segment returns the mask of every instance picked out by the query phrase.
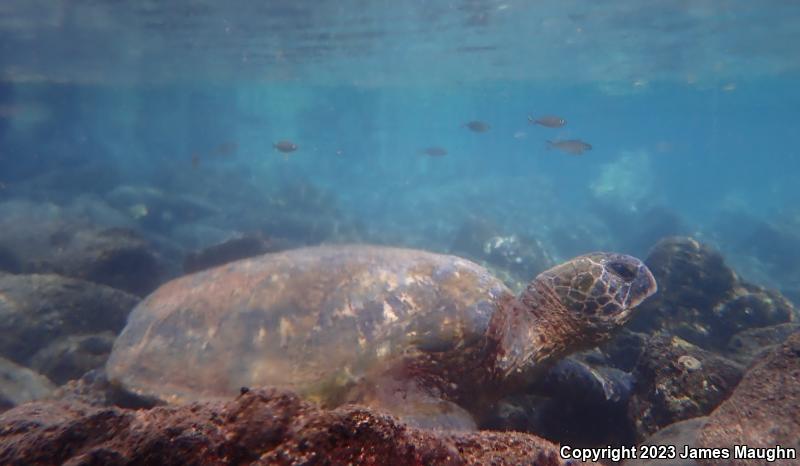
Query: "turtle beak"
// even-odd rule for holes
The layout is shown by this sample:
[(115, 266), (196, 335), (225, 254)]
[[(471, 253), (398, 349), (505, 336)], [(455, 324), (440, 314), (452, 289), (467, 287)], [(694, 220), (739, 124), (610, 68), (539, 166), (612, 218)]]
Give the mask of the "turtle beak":
[(627, 307), (631, 309), (637, 306), (646, 299), (656, 293), (658, 288), (656, 280), (649, 268), (642, 263), (639, 268), (636, 276), (631, 284), (629, 295), (629, 301)]

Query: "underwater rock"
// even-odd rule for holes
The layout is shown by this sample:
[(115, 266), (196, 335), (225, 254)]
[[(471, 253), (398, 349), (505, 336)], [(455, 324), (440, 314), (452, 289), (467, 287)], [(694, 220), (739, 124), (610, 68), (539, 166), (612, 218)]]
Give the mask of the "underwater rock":
[(765, 327), (794, 321), (795, 310), (791, 302), (777, 291), (742, 282), (736, 289), (732, 296), (715, 306), (713, 313), (716, 321), (714, 327), (721, 340), (728, 341), (733, 334), (749, 329)]
[(742, 377), (742, 368), (735, 363), (720, 356), (700, 348), (680, 338), (667, 335), (655, 335), (648, 340), (647, 345), (634, 371), (636, 386), (628, 407), (629, 416), (635, 425), (638, 439), (641, 440), (661, 428), (675, 422), (707, 414), (727, 398)]
[(645, 261), (653, 273), (659, 286), (659, 290), (650, 301), (644, 304), (642, 309), (646, 311), (633, 318), (628, 327), (633, 330), (649, 333), (659, 330), (670, 330), (688, 340), (702, 345), (710, 332), (706, 324), (706, 316), (718, 303), (723, 301), (732, 294), (738, 280), (736, 274), (725, 265), (723, 257), (716, 251), (692, 238), (684, 237), (671, 237), (659, 241), (653, 248)]
[(151, 397), (141, 396), (127, 390), (119, 385), (109, 381), (104, 368), (98, 368), (86, 372), (79, 378), (71, 380), (60, 386), (53, 393), (47, 400), (56, 400), (67, 401), (77, 404), (85, 404), (98, 407), (107, 407), (111, 406), (128, 409), (148, 409), (166, 404), (164, 402)]
[(635, 439), (633, 429), (627, 415), (624, 405), (612, 403), (596, 404), (570, 402), (556, 398), (545, 398), (534, 396), (508, 398), (497, 406), (488, 421), (480, 427), (494, 430), (530, 432), (545, 439), (567, 445), (596, 446), (633, 444)]
[(451, 248), (456, 253), (462, 253), (473, 259), (488, 265), (494, 270), (498, 269), (510, 273), (514, 279), (525, 282), (553, 265), (553, 260), (547, 252), (543, 244), (537, 240), (513, 234), (505, 234), (486, 220), (472, 218), (462, 224), (457, 233)]
[(76, 222), (97, 228), (127, 228), (131, 229), (136, 228), (137, 224), (136, 220), (130, 216), (129, 212), (122, 212), (116, 209), (106, 202), (106, 199), (98, 195), (86, 194), (82, 194), (75, 197), (69, 204), (65, 205), (63, 212), (64, 217)]
[(652, 271), (659, 285), (659, 292), (643, 304), (642, 311), (630, 322), (630, 328), (635, 331), (650, 333), (661, 331), (672, 333), (704, 348), (724, 351), (732, 335), (745, 329), (769, 326), (794, 320), (795, 311), (791, 303), (778, 292), (742, 282), (731, 268), (727, 266), (720, 253), (694, 239), (686, 237), (672, 237), (663, 240), (656, 244), (645, 262)]
[[(602, 356), (595, 351), (580, 353), (562, 360), (552, 367), (540, 381), (534, 383), (530, 390), (533, 394), (512, 396), (497, 403), (480, 428), (499, 430), (512, 430), (530, 432), (563, 444), (584, 445), (632, 444), (634, 439), (632, 424), (627, 418), (627, 404), (633, 388), (634, 379), (631, 374), (603, 365)], [(607, 425), (613, 425), (614, 429), (608, 429)]]
[(30, 401), (43, 398), (49, 395), (56, 387), (44, 376), (35, 372), (28, 368), (20, 366), (0, 356), (0, 412), (4, 411), (20, 404)]
[(102, 228), (74, 212), (53, 204), (16, 200), (0, 204), (0, 248), (13, 252), (12, 263), (17, 273), (52, 273), (84, 279), (143, 295), (155, 288), (161, 280), (165, 267), (152, 245), (133, 230), (122, 228)]
[(63, 230), (52, 234), (50, 240), (51, 246), (49, 255), (27, 262), (25, 269), (27, 273), (54, 273), (110, 286), (142, 297), (153, 290), (160, 284), (163, 274), (163, 267), (151, 245), (135, 231), (121, 228), (111, 228), (103, 230)]
[(80, 377), (87, 372), (104, 365), (111, 351), (116, 335), (109, 331), (87, 335), (68, 335), (54, 341), (34, 354), (29, 363), (30, 367), (40, 372), (59, 385)]
[(626, 405), (633, 389), (634, 380), (631, 374), (611, 367), (588, 363), (576, 357), (568, 357), (563, 359), (550, 369), (545, 377), (536, 385), (538, 393), (556, 398), (561, 401), (569, 403), (581, 403), (587, 405), (612, 404), (619, 404)]
[(531, 433), (546, 438), (546, 434), (551, 413), (557, 410), (552, 399), (530, 394), (525, 394), (507, 397), (495, 403), (485, 415), (479, 428), (483, 430), (504, 431), (514, 431)]
[[(699, 442), (701, 447), (731, 447), (735, 445), (773, 448), (778, 445), (800, 451), (800, 333), (794, 333), (780, 346), (758, 361), (745, 375), (730, 397), (713, 412), (699, 434)], [(797, 460), (790, 460), (778, 464), (796, 464)], [(727, 464), (753, 464), (740, 461), (733, 461)]]
[(249, 210), (250, 216), (259, 220), (249, 228), (242, 229), (266, 231), (270, 238), (281, 238), (289, 240), (299, 246), (316, 244), (326, 241), (337, 241), (352, 242), (359, 236), (355, 225), (344, 216), (338, 206), (336, 192), (321, 189), (304, 178), (281, 184), (264, 200)]
[[(697, 417), (686, 420), (677, 422), (661, 429), (645, 439), (641, 444), (646, 445), (669, 446), (676, 446), (680, 453), (683, 449), (684, 445), (694, 448), (698, 447), (698, 436), (700, 431), (707, 421), (708, 417)], [(634, 459), (623, 462), (625, 466), (695, 466), (699, 464), (694, 460), (690, 458), (685, 459), (677, 458), (672, 459)]]
[(745, 330), (736, 334), (730, 339), (726, 355), (735, 361), (745, 366), (749, 365), (753, 360), (758, 358), (763, 353), (773, 350), (775, 346), (782, 344), (790, 335), (800, 329), (800, 324), (796, 323), (787, 323), (766, 327)]
[(84, 373), (81, 377), (69, 381), (60, 386), (49, 396), (47, 400), (56, 400), (67, 401), (77, 404), (86, 404), (98, 407), (107, 407), (111, 406), (128, 409), (148, 409), (166, 404), (164, 402), (151, 397), (141, 396), (127, 390), (119, 385), (109, 381), (104, 368), (97, 368)]
[(107, 193), (106, 197), (111, 205), (122, 212), (126, 213), (144, 228), (152, 231), (164, 233), (169, 232), (174, 226), (195, 221), (216, 214), (220, 213), (221, 209), (206, 201), (187, 195), (173, 194), (151, 186), (134, 186), (126, 185), (117, 187)]
[[(631, 374), (605, 365), (605, 361), (593, 360), (602, 355), (585, 352), (572, 357), (565, 358), (552, 367), (541, 381), (535, 384), (536, 393), (550, 397), (548, 401), (537, 407), (539, 413), (539, 423), (533, 431), (547, 438), (564, 444), (585, 445), (632, 444), (634, 440), (633, 426), (627, 415), (627, 406), (634, 387), (634, 379)], [(608, 425), (613, 425), (614, 429), (609, 429)]]
[(631, 372), (635, 367), (641, 354), (643, 353), (649, 335), (631, 331), (626, 328), (621, 328), (612, 338), (612, 339), (599, 347), (600, 352), (605, 355), (605, 359), (610, 366), (626, 372)]
[(136, 296), (102, 285), (57, 275), (22, 275), (0, 274), (0, 336), (0, 355), (25, 365), (33, 355), (54, 341), (65, 336), (97, 333), (107, 331), (116, 334), (124, 327), (128, 313), (140, 301)]
[(184, 260), (183, 269), (185, 273), (192, 273), (249, 257), (282, 250), (281, 243), (270, 239), (261, 233), (242, 234), (218, 244), (187, 254)]
[(291, 394), (272, 390), (243, 388), (241, 395), (232, 401), (200, 403), (181, 406), (164, 406), (134, 411), (116, 407), (100, 407), (69, 400), (35, 402), (15, 408), (0, 415), (0, 464), (61, 464), (71, 462), (86, 464), (145, 464), (157, 459), (160, 465), (208, 464), (382, 464), (405, 465), (431, 464), (454, 465), (566, 465), (566, 461), (560, 459), (557, 446), (534, 436), (525, 434), (488, 432), (462, 433), (421, 430), (402, 425), (395, 418), (358, 406), (347, 406), (331, 411), (323, 411)]

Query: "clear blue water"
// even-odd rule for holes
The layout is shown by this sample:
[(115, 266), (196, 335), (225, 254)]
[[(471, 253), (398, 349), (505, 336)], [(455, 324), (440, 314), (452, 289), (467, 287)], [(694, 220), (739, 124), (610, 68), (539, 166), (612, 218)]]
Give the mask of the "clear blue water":
[[(797, 283), (742, 252), (742, 232), (766, 221), (793, 237), (798, 236), (797, 145), (793, 139), (800, 128), (797, 47), (800, 29), (796, 2), (670, 1), (651, 8), (634, 1), (558, 1), (538, 2), (475, 0), (423, 2), (207, 2), (119, 2), (87, 1), (53, 2), (5, 1), (0, 9), (0, 196), (11, 199), (37, 195), (62, 206), (85, 191), (102, 198), (115, 184), (149, 186), (207, 201), (231, 214), (209, 222), (229, 232), (251, 228), (261, 197), (280, 184), (309, 183), (349, 221), (359, 225), (359, 236), (338, 239), (393, 243), (447, 250), (464, 217), (489, 219), (507, 232), (531, 235), (544, 241), (556, 259), (592, 249), (619, 249), (645, 255), (649, 239), (632, 239), (645, 221), (641, 213), (655, 207), (675, 218), (660, 234), (692, 233), (727, 251), (754, 279), (792, 290)], [(588, 141), (594, 148), (579, 157), (548, 149), (545, 140), (572, 138)], [(527, 124), (530, 115), (554, 114), (567, 119), (566, 127), (554, 129)], [(88, 167), (109, 174), (103, 183), (66, 175)], [(285, 138), (301, 148), (285, 159), (271, 145)], [(474, 133), (461, 126), (472, 119), (490, 123), (490, 132)], [(59, 183), (46, 193), (30, 181), (48, 174)], [(582, 233), (568, 248), (556, 246), (566, 230)], [(447, 149), (446, 157), (430, 157), (420, 152), (431, 145)], [(229, 156), (208, 155), (221, 145), (235, 148)], [(737, 228), (731, 214), (753, 221)], [(198, 239), (197, 248), (220, 238)]]
[[(800, 2), (736, 0), (605, 1), (574, 0), (298, 1), (178, 1), (4, 0), (0, 3), (0, 244), (13, 249), (55, 224), (132, 228), (152, 242), (177, 276), (184, 255), (243, 233), (258, 231), (291, 244), (362, 242), (416, 247), (485, 259), (457, 247), (458, 236), (482, 221), (503, 237), (518, 236), (537, 243), (554, 262), (593, 250), (615, 250), (643, 257), (662, 236), (690, 235), (717, 248), (740, 275), (755, 283), (774, 288), (800, 304), (800, 148)], [(593, 148), (578, 156), (548, 147), (547, 140), (584, 140)], [(556, 115), (568, 121), (561, 129), (529, 124), (528, 116)], [(475, 119), (490, 124), (488, 132), (471, 132), (464, 124)], [(285, 156), (273, 146), (286, 139), (299, 149)], [(430, 147), (445, 149), (446, 156), (427, 156)]]

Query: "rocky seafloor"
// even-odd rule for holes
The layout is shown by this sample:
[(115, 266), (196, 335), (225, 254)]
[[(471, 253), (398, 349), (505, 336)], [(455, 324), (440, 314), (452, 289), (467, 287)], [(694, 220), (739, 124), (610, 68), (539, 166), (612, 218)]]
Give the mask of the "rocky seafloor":
[[(288, 188), (274, 200), (273, 209), (233, 232), (222, 229), (231, 213), (189, 197), (169, 195), (153, 188), (116, 187), (104, 197), (77, 197), (67, 206), (22, 197), (0, 203), (0, 418), (0, 464), (567, 464), (558, 454), (558, 444), (580, 447), (666, 443), (727, 447), (735, 445), (800, 447), (800, 327), (795, 306), (781, 292), (743, 280), (715, 247), (687, 236), (664, 237), (650, 246), (646, 259), (659, 284), (659, 293), (644, 303), (633, 321), (608, 344), (561, 360), (529, 393), (501, 401), (482, 431), (472, 433), (438, 432), (409, 428), (390, 416), (357, 405), (326, 412), (292, 394), (254, 386), (231, 401), (159, 407), (108, 387), (101, 370), (129, 311), (152, 290), (170, 278), (237, 259), (307, 244), (371, 241), (370, 233), (341, 215), (333, 204), (309, 186)], [(482, 219), (470, 219), (441, 241), (448, 251), (483, 263), (515, 289), (556, 261), (552, 242), (517, 233)], [(659, 228), (653, 227), (639, 242), (653, 241)]]

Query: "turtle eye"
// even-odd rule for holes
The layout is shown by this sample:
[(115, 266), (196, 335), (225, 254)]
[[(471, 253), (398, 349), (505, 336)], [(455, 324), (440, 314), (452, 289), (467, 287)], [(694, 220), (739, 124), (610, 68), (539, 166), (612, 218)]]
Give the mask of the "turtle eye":
[(617, 261), (613, 261), (608, 264), (608, 267), (616, 274), (620, 277), (627, 282), (632, 281), (636, 276), (636, 269), (629, 264), (623, 262)]

